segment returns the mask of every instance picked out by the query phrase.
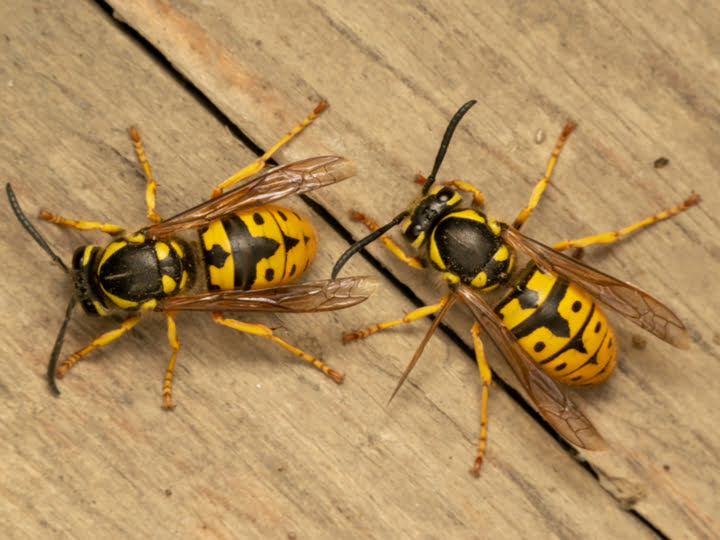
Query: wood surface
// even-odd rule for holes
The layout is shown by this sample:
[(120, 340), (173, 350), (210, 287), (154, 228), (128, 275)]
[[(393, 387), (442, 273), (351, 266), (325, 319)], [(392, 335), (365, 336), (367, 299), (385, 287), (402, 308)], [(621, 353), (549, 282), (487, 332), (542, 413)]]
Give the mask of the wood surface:
[[(368, 251), (407, 290), (398, 287), (360, 256), (350, 261), (343, 274), (380, 276), (380, 290), (370, 301), (349, 310), (315, 315), (251, 315), (246, 320), (267, 323), (285, 339), (324, 359), (347, 376), (341, 387), (272, 343), (219, 326), (200, 313), (177, 317), (181, 345), (175, 382), (176, 410), (162, 411), (160, 389), (169, 351), (163, 317), (149, 317), (125, 337), (84, 359), (60, 383), (61, 397), (48, 393), (44, 370), (70, 292), (70, 281), (26, 235), (5, 203), (0, 205), (3, 325), (0, 388), (0, 523), (7, 537), (253, 538), (609, 538), (707, 538), (720, 536), (718, 484), (720, 381), (718, 187), (720, 179), (719, 6), (712, 2), (512, 2), (491, 6), (475, 2), (276, 2), (112, 0), (105, 4), (40, 0), (0, 5), (0, 179), (13, 184), (21, 206), (65, 261), (79, 244), (108, 242), (106, 235), (59, 229), (34, 218), (41, 207), (72, 217), (110, 221), (134, 229), (144, 224), (144, 179), (126, 129), (137, 124), (158, 184), (158, 211), (166, 217), (206, 199), (212, 187), (255, 158), (236, 133), (265, 150), (324, 97), (332, 106), (318, 121), (275, 156), (280, 164), (324, 153), (346, 156), (358, 163), (359, 175), (311, 197), (357, 239), (366, 232), (348, 216), (356, 208), (383, 222), (400, 212), (418, 191), (413, 175), (429, 172), (446, 123), (459, 105), (471, 98), (479, 100), (460, 125), (439, 178), (462, 178), (485, 192), (488, 214), (510, 222), (526, 201), (566, 120), (577, 121), (545, 196), (524, 232), (547, 243), (617, 228), (680, 202), (694, 190), (704, 198), (698, 206), (612, 246), (589, 249), (585, 260), (610, 274), (639, 285), (671, 307), (690, 329), (692, 347), (681, 352), (612, 315), (621, 351), (617, 372), (603, 387), (568, 392), (611, 444), (609, 451), (577, 453), (558, 440), (513, 390), (517, 383), (492, 347), (487, 349), (497, 382), (490, 390), (489, 450), (479, 479), (469, 474), (479, 429), (480, 384), (470, 347), (469, 315), (457, 307), (445, 322), (465, 345), (438, 331), (413, 373), (391, 404), (386, 401), (430, 322), (422, 321), (343, 347), (340, 333), (408, 313), (420, 301), (433, 304), (444, 291), (436, 276), (404, 266), (378, 244)], [(324, 279), (347, 244), (335, 228), (298, 199), (282, 201), (312, 218), (322, 242), (308, 279)], [(117, 325), (117, 320), (93, 319), (78, 312), (71, 323), (64, 351), (70, 352)], [(631, 346), (635, 335), (648, 340), (644, 349)], [(665, 169), (652, 166), (661, 155), (670, 160)]]

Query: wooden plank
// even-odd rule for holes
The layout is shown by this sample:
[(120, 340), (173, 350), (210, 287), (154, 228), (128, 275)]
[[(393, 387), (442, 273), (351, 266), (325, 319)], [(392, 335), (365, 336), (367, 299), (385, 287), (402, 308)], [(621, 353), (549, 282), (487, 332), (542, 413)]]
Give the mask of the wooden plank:
[[(377, 216), (394, 216), (402, 206), (399, 193), (409, 192), (398, 179), (429, 170), (442, 130), (455, 107), (471, 96), (480, 100), (461, 128), (443, 170), (445, 177), (472, 179), (487, 188), (491, 209), (520, 208), (545, 160), (554, 135), (568, 117), (582, 123), (565, 151), (555, 183), (527, 229), (541, 240), (582, 235), (619, 226), (676, 203), (695, 189), (706, 197), (702, 207), (611, 249), (596, 249), (590, 260), (609, 272), (642, 284), (673, 307), (692, 329), (695, 345), (689, 353), (679, 352), (652, 340), (644, 351), (631, 350), (632, 362), (623, 362), (612, 384), (577, 397), (614, 446), (612, 452), (587, 456), (607, 489), (667, 534), (693, 533), (705, 536), (716, 530), (717, 501), (711, 494), (718, 440), (711, 426), (717, 399), (711, 382), (717, 374), (717, 333), (706, 321), (717, 320), (716, 302), (706, 302), (707, 291), (716, 290), (707, 276), (717, 274), (718, 255), (712, 234), (717, 224), (707, 210), (714, 207), (718, 159), (712, 148), (718, 139), (717, 100), (713, 92), (717, 44), (711, 39), (717, 8), (705, 3), (684, 11), (669, 3), (647, 5), (639, 2), (582, 7), (568, 3), (553, 6), (516, 4), (488, 9), (454, 3), (358, 5), (289, 3), (269, 14), (265, 5), (236, 7), (231, 1), (200, 6), (191, 1), (165, 2), (116, 2), (120, 15), (151, 40), (192, 80), (205, 81), (218, 71), (203, 64), (197, 75), (186, 59), (193, 52), (163, 46), (170, 39), (178, 46), (188, 35), (166, 23), (168, 19), (190, 19), (218, 49), (238, 60), (240, 71), (261, 77), (260, 87), (291, 96), (310, 86), (333, 101), (334, 115), (322, 133), (358, 161), (372, 187), (357, 183), (317, 197), (358, 235), (362, 230), (345, 219), (346, 200)], [(437, 299), (436, 289), (376, 248), (372, 252), (426, 302)], [(221, 84), (203, 89), (218, 105), (248, 88)], [(242, 125), (270, 128), (266, 111), (259, 107), (256, 118), (233, 119)], [(660, 155), (670, 156), (673, 169), (655, 170), (649, 165)], [(549, 134), (543, 146), (533, 145), (533, 135), (538, 126)], [(628, 352), (633, 331), (621, 326), (621, 346)], [(451, 322), (462, 336), (468, 323)], [(511, 381), (502, 365), (497, 372)], [(272, 18), (272, 26), (257, 24)]]
[[(498, 387), (492, 390), (490, 451), (480, 481), (466, 475), (477, 431), (479, 391), (475, 366), (443, 335), (432, 341), (410, 383), (387, 409), (384, 403), (424, 328), (406, 329), (339, 350), (338, 331), (393, 316), (413, 306), (386, 284), (383, 295), (354, 310), (315, 318), (270, 317), (256, 319), (285, 328), (284, 336), (348, 371), (348, 383), (338, 388), (292, 358), (276, 370), (286, 355), (254, 338), (234, 335), (197, 316), (180, 323), (182, 347), (177, 386), (178, 411), (167, 415), (157, 408), (159, 384), (167, 352), (162, 321), (151, 321), (73, 371), (56, 402), (43, 393), (43, 362), (59, 323), (67, 282), (25, 238), (5, 206), (2, 234), (6, 255), (8, 330), (2, 337), (7, 358), (3, 426), (3, 520), (15, 524), (14, 535), (103, 533), (132, 535), (257, 536), (383, 536), (406, 534), (549, 536), (654, 534), (629, 515)], [(568, 222), (583, 217), (589, 225), (576, 224), (576, 235), (617, 224), (610, 213), (633, 220), (639, 193), (662, 206), (694, 187), (707, 198), (701, 207), (658, 229), (608, 251), (601, 266), (612, 273), (641, 276), (648, 289), (674, 292), (665, 299), (692, 327), (697, 348), (680, 354), (652, 341), (625, 364), (609, 386), (578, 396), (587, 412), (620, 450), (591, 458), (615, 491), (625, 487), (626, 500), (664, 532), (710, 534), (715, 506), (711, 491), (717, 440), (712, 425), (713, 330), (704, 325), (716, 307), (705, 301), (717, 254), (704, 271), (682, 267), (683, 259), (709, 260), (713, 244), (704, 241), (717, 228), (708, 212), (716, 195), (707, 188), (717, 167), (709, 148), (718, 126), (688, 111), (716, 111), (706, 78), (678, 52), (679, 42), (662, 43), (679, 75), (697, 75), (682, 95), (699, 94), (688, 103), (644, 89), (632, 130), (619, 121), (631, 107), (588, 98), (611, 91), (586, 82), (594, 70), (576, 68), (573, 92), (551, 85), (554, 69), (529, 54), (559, 20), (536, 26), (505, 11), (462, 18), (436, 5), (422, 13), (413, 6), (386, 7), (376, 16), (331, 6), (289, 6), (269, 27), (263, 8), (246, 6), (242, 17), (229, 6), (124, 2), (120, 15), (164, 51), (177, 67), (255, 141), (266, 148), (322, 95), (334, 105), (320, 123), (278, 155), (282, 161), (331, 152), (354, 157), (365, 174), (316, 197), (341, 218), (351, 202), (382, 217), (397, 212), (405, 199), (384, 178), (404, 178), (429, 167), (447, 118), (466, 92), (489, 87), (475, 122), (461, 128), (444, 173), (474, 180), (480, 159), (499, 179), (497, 185), (530, 187), (548, 152), (531, 142), (537, 125), (550, 133), (570, 113), (584, 122), (562, 159), (566, 181), (551, 190), (531, 225), (541, 239), (567, 234)], [(205, 197), (210, 186), (249, 160), (214, 116), (100, 11), (38, 3), (30, 7), (3, 7), (8, 90), (0, 98), (0, 108), (11, 136), (0, 142), (2, 177), (12, 179), (27, 210), (45, 206), (76, 216), (142, 223), (142, 177), (123, 128), (139, 123), (159, 185), (160, 210), (165, 216)], [(497, 71), (481, 70), (490, 61), (462, 47), (458, 35), (483, 36), (487, 56), (523, 22), (534, 32), (495, 60)], [(344, 245), (325, 224), (318, 224), (324, 247), (311, 276), (323, 277)], [(599, 171), (609, 188), (603, 205), (587, 197), (598, 189), (573, 181), (573, 171)], [(108, 327), (78, 315), (68, 340), (70, 350)], [(439, 294), (421, 278), (375, 252), (426, 300)], [(53, 246), (66, 254), (88, 236), (43, 227)], [(494, 208), (520, 208), (527, 194), (487, 189)], [(522, 62), (524, 81), (543, 68), (549, 79), (536, 90), (506, 80)], [(602, 37), (578, 29), (574, 35), (581, 59), (591, 58), (590, 45)], [(638, 81), (615, 65), (614, 92), (627, 92)], [(212, 58), (246, 78), (220, 84)], [(648, 47), (661, 38), (654, 29), (650, 38), (631, 41), (646, 66)], [(658, 147), (671, 158), (671, 170), (648, 169)], [(697, 35), (707, 18), (696, 14), (682, 29)], [(181, 60), (193, 54), (181, 45), (206, 53), (188, 70)], [(659, 257), (659, 245), (678, 249), (678, 260)], [(555, 42), (539, 51), (561, 60), (562, 48)], [(185, 30), (156, 34), (179, 18)], [(358, 259), (347, 272), (373, 272)], [(21, 279), (29, 265), (38, 270), (30, 281)], [(434, 66), (454, 66), (444, 78)], [(465, 333), (466, 318), (451, 323)], [(248, 103), (216, 95), (247, 96)], [(631, 330), (620, 334), (627, 347)]]

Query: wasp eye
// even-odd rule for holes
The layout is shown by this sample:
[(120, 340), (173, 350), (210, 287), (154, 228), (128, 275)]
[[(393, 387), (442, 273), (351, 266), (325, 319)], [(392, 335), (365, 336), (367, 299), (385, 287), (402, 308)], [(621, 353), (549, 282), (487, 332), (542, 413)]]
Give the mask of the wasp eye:
[(453, 189), (449, 187), (446, 186), (441, 189), (437, 194), (437, 199), (441, 202), (446, 202), (453, 197), (454, 193), (455, 193)]

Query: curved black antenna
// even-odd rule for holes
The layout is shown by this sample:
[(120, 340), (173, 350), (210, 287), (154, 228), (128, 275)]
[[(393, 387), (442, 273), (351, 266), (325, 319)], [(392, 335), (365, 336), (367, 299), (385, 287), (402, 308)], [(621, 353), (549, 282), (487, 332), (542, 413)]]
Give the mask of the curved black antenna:
[(444, 158), (451, 138), (459, 122), (466, 113), (476, 102), (476, 100), (471, 100), (460, 107), (449, 123), (444, 134), (440, 147), (437, 154), (431, 174), (427, 178), (422, 191), (423, 195), (427, 193), (430, 187), (435, 181), (435, 177)]
[(36, 242), (50, 255), (54, 262), (58, 264), (67, 274), (69, 269), (59, 256), (54, 253), (54, 252), (40, 234), (29, 221), (21, 209), (10, 184), (11, 183), (6, 183), (6, 189), (7, 195), (12, 209), (20, 223)]
[[(21, 224), (39, 246), (43, 248), (58, 265), (67, 273), (69, 273), (69, 269), (59, 256), (54, 252), (40, 234), (30, 222), (20, 207), (10, 183), (6, 183), (6, 191), (9, 202), (14, 213)], [(60, 393), (55, 381), (55, 372), (58, 359), (64, 338), (71, 316), (72, 311), (75, 305), (77, 300), (73, 293), (66, 309), (65, 318), (55, 342), (48, 364), (47, 374), (47, 378), (50, 389), (53, 394), (59, 395)]]
[(66, 331), (70, 320), (72, 311), (76, 303), (76, 298), (73, 294), (66, 309), (66, 314), (56, 340), (48, 363), (47, 374), (47, 379), (51, 392), (56, 395), (60, 395), (60, 392), (56, 384), (55, 379), (56, 369), (57, 363)]
[(379, 228), (364, 238), (356, 242), (342, 254), (335, 264), (332, 271), (331, 278), (334, 280), (341, 269), (352, 256), (361, 249), (381, 236), (390, 229), (400, 223), (408, 214), (408, 212), (404, 211), (387, 224)]

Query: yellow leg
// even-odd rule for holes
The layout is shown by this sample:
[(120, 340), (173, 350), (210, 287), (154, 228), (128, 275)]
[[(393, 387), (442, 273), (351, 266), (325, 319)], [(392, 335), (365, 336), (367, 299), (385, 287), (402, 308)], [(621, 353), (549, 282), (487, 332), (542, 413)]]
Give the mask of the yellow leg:
[[(395, 241), (388, 237), (383, 235), (381, 239), (388, 250), (401, 260), (410, 266), (416, 268), (424, 269), (424, 265), (421, 259), (406, 254), (403, 250)], [(355, 220), (363, 223), (372, 231), (376, 231), (379, 227), (375, 221), (361, 213), (357, 212), (353, 212), (351, 217)]]
[(476, 360), (478, 365), (482, 383), (481, 423), (480, 438), (476, 458), (472, 470), (473, 474), (478, 475), (481, 467), (486, 448), (487, 434), (487, 410), (489, 389), (492, 379), (492, 374), (485, 357), (483, 344), (480, 338), (481, 328), (476, 321), (471, 329), (476, 356)]
[(166, 316), (168, 327), (168, 338), (172, 351), (171, 358), (168, 364), (164, 380), (162, 393), (163, 395), (163, 407), (167, 410), (173, 409), (175, 405), (172, 400), (172, 381), (175, 362), (179, 348), (179, 342), (177, 336), (175, 321), (174, 322), (175, 312), (166, 312)]
[(42, 210), (39, 214), (40, 218), (58, 225), (75, 228), (81, 230), (96, 230), (113, 235), (126, 230), (122, 227), (108, 223), (83, 220), (74, 220), (56, 215), (46, 210)]
[(264, 154), (217, 186), (211, 194), (211, 198), (215, 198), (221, 194), (223, 190), (228, 188), (236, 183), (257, 173), (262, 170), (266, 163), (277, 150), (299, 133), (313, 121), (321, 112), (327, 108), (327, 102), (322, 100), (311, 113), (287, 133)]
[(146, 194), (147, 216), (151, 222), (158, 223), (162, 220), (155, 210), (155, 203), (157, 186), (150, 169), (148, 161), (146, 157), (143, 145), (138, 132), (135, 126), (131, 126), (128, 131), (132, 139), (137, 156), (144, 170), (147, 179)]
[(442, 308), (448, 301), (450, 295), (445, 295), (437, 304), (420, 307), (407, 314), (402, 318), (380, 323), (374, 325), (358, 331), (344, 334), (342, 339), (345, 343), (366, 337), (372, 334), (399, 324), (410, 323), (420, 318), (434, 314)]
[(224, 325), (239, 331), (256, 335), (267, 338), (296, 355), (301, 357), (306, 361), (314, 366), (336, 382), (340, 383), (344, 380), (344, 375), (334, 370), (318, 359), (289, 344), (283, 340), (274, 335), (272, 329), (262, 324), (248, 323), (232, 319), (226, 319), (221, 312), (213, 312), (213, 318), (216, 323)]
[(140, 316), (136, 315), (128, 318), (122, 322), (120, 327), (104, 334), (95, 339), (87, 346), (70, 355), (57, 370), (56, 374), (58, 378), (62, 378), (71, 367), (82, 357), (90, 352), (107, 344), (113, 341), (121, 336), (135, 325), (140, 320)]
[(549, 182), (552, 171), (556, 163), (561, 150), (567, 138), (575, 126), (572, 122), (568, 122), (562, 132), (556, 143), (552, 153), (544, 176), (537, 183), (531, 195), (530, 201), (526, 207), (522, 209), (512, 224), (516, 228), (520, 228), (522, 225), (531, 214), (533, 210), (537, 205), (541, 197)]
[(699, 202), (700, 196), (693, 193), (690, 197), (681, 203), (669, 209), (644, 219), (619, 230), (589, 236), (572, 240), (564, 240), (553, 245), (553, 249), (560, 251), (575, 247), (583, 247), (595, 244), (608, 244), (614, 242), (623, 236), (661, 220), (666, 219)]

